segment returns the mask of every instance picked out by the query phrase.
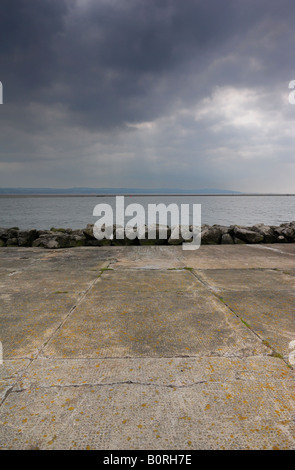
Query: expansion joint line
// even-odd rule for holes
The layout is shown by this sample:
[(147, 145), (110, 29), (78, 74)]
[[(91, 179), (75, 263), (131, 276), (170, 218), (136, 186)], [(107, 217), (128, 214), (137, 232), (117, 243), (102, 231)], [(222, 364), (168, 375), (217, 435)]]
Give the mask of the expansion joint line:
[(37, 359), (45, 348), (55, 335), (64, 325), (73, 313), (77, 308), (83, 301), (90, 291), (98, 281), (102, 275), (104, 271), (108, 270), (108, 268), (109, 264), (108, 263), (107, 267), (101, 268), (100, 273), (90, 284), (82, 294), (78, 300), (75, 305), (73, 305), (65, 317), (52, 334), (44, 343), (38, 351), (33, 360)]
[(14, 392), (19, 391), (14, 389), (23, 374), (40, 355), (45, 348), (55, 335), (63, 326), (73, 313), (76, 309), (83, 301), (89, 292), (98, 281), (102, 275), (104, 271), (108, 270), (109, 264), (105, 267), (100, 269), (100, 274), (93, 280), (82, 294), (76, 303), (71, 308), (65, 317), (51, 335), (42, 345), (34, 356), (34, 357), (30, 358), (28, 364), (20, 373), (16, 374), (16, 379), (14, 383), (6, 392), (0, 404), (0, 408), (9, 395)]
[(290, 365), (284, 358), (281, 354), (280, 354), (271, 346), (269, 342), (265, 340), (247, 323), (225, 302), (221, 296), (217, 294), (207, 282), (202, 279), (196, 274), (195, 270), (190, 270), (191, 273), (195, 279), (196, 279), (206, 287), (212, 295), (214, 295), (216, 299), (218, 299), (223, 305), (227, 307), (227, 308), (235, 317), (239, 319), (239, 321), (249, 329), (266, 347), (270, 349), (271, 353), (271, 356), (280, 358), (288, 367), (293, 369)]

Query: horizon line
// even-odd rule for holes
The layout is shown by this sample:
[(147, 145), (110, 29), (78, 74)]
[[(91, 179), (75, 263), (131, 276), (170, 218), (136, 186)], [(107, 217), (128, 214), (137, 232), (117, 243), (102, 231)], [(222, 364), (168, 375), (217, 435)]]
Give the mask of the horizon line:
[(11, 197), (114, 197), (118, 196), (131, 197), (139, 196), (142, 197), (162, 197), (169, 196), (173, 197), (201, 196), (205, 197), (210, 196), (295, 196), (295, 193), (233, 193), (221, 193), (215, 192), (217, 193), (99, 193), (87, 194), (77, 193), (73, 194), (55, 193), (48, 194), (44, 193), (0, 193), (0, 198)]

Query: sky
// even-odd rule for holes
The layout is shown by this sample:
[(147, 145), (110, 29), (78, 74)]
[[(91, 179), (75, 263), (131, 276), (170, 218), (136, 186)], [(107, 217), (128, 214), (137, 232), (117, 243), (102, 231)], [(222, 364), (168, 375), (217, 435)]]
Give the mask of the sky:
[(60, 188), (83, 187), (170, 188), (191, 189), (214, 188), (246, 192), (295, 193), (295, 104), (289, 102), (290, 82), (295, 79), (295, 0), (22, 0), (2, 0), (0, 20), (0, 80), (3, 86), (3, 102), (0, 106), (0, 187), (47, 187)]

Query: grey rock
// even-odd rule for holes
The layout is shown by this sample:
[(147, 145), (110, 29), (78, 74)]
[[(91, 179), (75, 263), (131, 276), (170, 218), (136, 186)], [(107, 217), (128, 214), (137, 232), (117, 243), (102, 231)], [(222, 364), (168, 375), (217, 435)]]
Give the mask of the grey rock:
[(277, 238), (277, 242), (280, 243), (288, 243), (288, 241), (285, 237), (284, 235), (279, 235)]
[(20, 246), (27, 247), (32, 246), (33, 241), (38, 238), (38, 234), (37, 230), (33, 229), (31, 230), (20, 230), (18, 233), (18, 246)]
[(293, 242), (295, 239), (295, 222), (291, 222), (289, 223), (280, 225), (280, 228), (282, 228), (282, 233), (281, 233), (288, 241)]
[(277, 236), (273, 228), (273, 227), (263, 224), (255, 224), (255, 225), (251, 227), (251, 230), (261, 234), (262, 236), (263, 234), (263, 239), (265, 243), (275, 243), (277, 239)]
[(74, 229), (76, 230), (71, 230), (70, 235), (73, 236), (77, 235), (78, 236), (86, 238), (85, 237), (82, 229)]
[(211, 227), (206, 228), (203, 230), (202, 228), (201, 237), (201, 245), (219, 244), (221, 240), (222, 235), (224, 234), (222, 229), (218, 226), (213, 226)]
[(18, 246), (18, 238), (16, 237), (11, 237), (13, 238), (9, 238), (6, 243), (6, 246)]
[(237, 226), (235, 226), (234, 231), (234, 233), (235, 237), (247, 243), (259, 243), (263, 241), (264, 240), (264, 236), (260, 233), (252, 230), (248, 228)]
[(18, 236), (19, 229), (16, 227), (12, 227), (14, 228), (0, 228), (0, 239), (1, 239), (6, 242), (10, 238), (17, 238)]
[(212, 228), (217, 229), (221, 232), (222, 235), (230, 232), (230, 228), (227, 226), (220, 225), (218, 224), (214, 224), (212, 227)]
[(94, 224), (87, 224), (86, 228), (84, 230), (83, 228), (83, 233), (86, 238), (86, 239), (90, 240), (94, 240), (96, 239), (93, 233), (93, 230)]
[(229, 233), (224, 233), (221, 237), (221, 244), (234, 244), (234, 241), (232, 237)]
[(8, 229), (6, 228), (2, 228), (1, 226), (0, 231), (0, 239), (4, 240), (5, 242), (8, 238)]
[(68, 234), (60, 232), (55, 232), (48, 231), (41, 233), (38, 238), (33, 241), (32, 246), (37, 247), (47, 248), (51, 249), (56, 248), (56, 249), (61, 248), (65, 248), (73, 246), (71, 243), (71, 238)]
[(246, 242), (236, 237), (234, 237), (233, 240), (234, 240), (234, 244), (246, 244)]
[(76, 235), (77, 234), (72, 235), (71, 233), (69, 244), (73, 247), (84, 246), (86, 244), (86, 240), (84, 236)]
[(6, 246), (7, 238), (8, 240), (8, 229), (2, 228), (0, 228), (0, 246)]
[[(157, 224), (148, 227), (144, 225), (138, 228), (113, 225), (104, 228), (106, 233), (101, 241), (95, 237), (95, 224), (88, 224), (85, 229), (57, 228), (52, 227), (52, 230), (20, 230), (16, 227), (0, 228), (0, 247), (11, 246), (30, 246), (54, 249), (81, 246), (138, 245), (178, 245), (187, 242), (191, 242), (193, 234), (195, 239), (199, 235), (200, 227), (186, 226), (178, 226), (169, 227)], [(212, 226), (201, 224), (201, 244), (207, 245), (224, 244), (267, 243), (289, 243), (295, 242), (295, 221), (275, 226), (271, 226), (263, 224), (256, 224), (250, 227), (246, 226), (232, 225), (228, 227), (216, 224)], [(152, 228), (154, 231), (153, 238), (148, 238)]]
[(43, 236), (42, 234), (40, 237), (33, 241), (32, 246), (35, 247), (45, 248), (52, 249), (59, 248), (59, 245), (56, 239), (57, 238), (45, 238), (44, 234)]
[(287, 243), (288, 241), (289, 240), (285, 237), (284, 232), (285, 227), (280, 226), (278, 227), (273, 227), (274, 232), (276, 237), (276, 242), (281, 243)]

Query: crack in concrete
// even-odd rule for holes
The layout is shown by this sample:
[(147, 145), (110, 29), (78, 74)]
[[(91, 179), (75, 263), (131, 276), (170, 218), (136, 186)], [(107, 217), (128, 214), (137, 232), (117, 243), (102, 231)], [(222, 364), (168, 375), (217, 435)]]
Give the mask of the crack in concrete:
[[(102, 383), (101, 382), (89, 383), (63, 384), (41, 385), (35, 385), (23, 386), (20, 388), (12, 389), (15, 387), (11, 387), (6, 393), (5, 398), (12, 393), (20, 393), (28, 391), (47, 390), (59, 389), (57, 390), (75, 388), (112, 387), (124, 385), (130, 385), (148, 387), (174, 389), (184, 389), (210, 383), (212, 385), (228, 383), (234, 383), (235, 381), (252, 382), (254, 379), (250, 377), (244, 377), (241, 375), (242, 371), (237, 371), (235, 375), (232, 379), (226, 379), (222, 381), (214, 380), (216, 381), (200, 380), (188, 383), (179, 384), (175, 383), (167, 383), (167, 384), (152, 382), (145, 382), (130, 380), (125, 380)], [(272, 380), (272, 383), (280, 383), (286, 379), (280, 380)]]
[(154, 359), (152, 360), (161, 359), (182, 359), (193, 358), (197, 359), (204, 358), (212, 358), (216, 357), (223, 358), (247, 358), (264, 357), (272, 354), (247, 354), (236, 352), (231, 353), (227, 352), (221, 353), (214, 351), (213, 352), (205, 354), (204, 353), (191, 355), (187, 354), (179, 355), (173, 355), (149, 356), (143, 355), (137, 356), (133, 355), (127, 356), (107, 356), (85, 357), (61, 357), (39, 356), (38, 359), (43, 360), (66, 361), (77, 360), (86, 361), (91, 360), (100, 361), (107, 360), (144, 359)]
[[(63, 384), (65, 385), (55, 384), (47, 386), (39, 385), (35, 387), (31, 386), (19, 388), (20, 389), (10, 390), (9, 393), (17, 393), (24, 392), (28, 390), (41, 390), (57, 389), (72, 388), (95, 387), (107, 387), (125, 385), (135, 385), (159, 388), (168, 388), (175, 389), (188, 388), (209, 382), (205, 380), (202, 380), (186, 384), (164, 384), (149, 382), (141, 382), (129, 380), (121, 381), (102, 383), (92, 383), (70, 384)], [(219, 381), (215, 383), (220, 383)]]
[(4, 402), (11, 393), (13, 393), (13, 389), (16, 384), (16, 383), (14, 384), (7, 390), (6, 391), (3, 398), (0, 403), (0, 408)]

